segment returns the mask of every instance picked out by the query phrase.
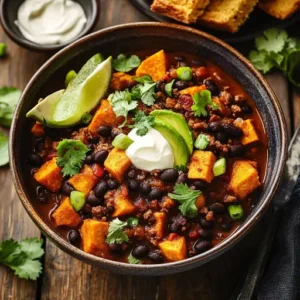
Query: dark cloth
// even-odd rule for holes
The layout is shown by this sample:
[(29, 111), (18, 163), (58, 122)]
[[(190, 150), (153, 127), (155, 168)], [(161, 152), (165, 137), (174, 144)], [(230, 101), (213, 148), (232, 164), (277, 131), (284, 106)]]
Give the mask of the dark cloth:
[(293, 191), (291, 198), (284, 211), (275, 238), (269, 262), (266, 268), (259, 286), (257, 295), (258, 300), (300, 300), (300, 177), (298, 177), (297, 183)]

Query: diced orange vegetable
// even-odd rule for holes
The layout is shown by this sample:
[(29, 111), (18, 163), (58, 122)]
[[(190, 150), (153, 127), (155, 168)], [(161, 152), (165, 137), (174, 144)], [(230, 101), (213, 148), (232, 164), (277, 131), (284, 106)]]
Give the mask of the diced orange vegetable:
[(125, 185), (121, 185), (114, 195), (114, 211), (112, 216), (115, 217), (123, 216), (128, 215), (134, 212), (135, 211), (135, 207), (134, 205), (129, 198), (128, 194), (128, 190), (126, 186)]
[(203, 194), (201, 194), (197, 199), (195, 203), (196, 206), (199, 211), (203, 208), (205, 207), (205, 198)]
[(37, 137), (40, 137), (45, 135), (44, 126), (40, 123), (36, 122), (32, 128), (31, 131), (32, 134)]
[(212, 152), (208, 151), (207, 151), (195, 150), (191, 158), (191, 160), (189, 168), (188, 177), (190, 179), (199, 179), (203, 180), (207, 182), (211, 182), (212, 181), (214, 177), (213, 172), (213, 166), (216, 160), (215, 156)]
[(106, 237), (108, 233), (109, 223), (107, 222), (100, 221), (96, 220), (88, 219), (84, 221), (80, 231), (81, 232), (82, 242), (82, 246), (84, 251), (91, 254), (102, 257), (106, 256), (109, 250), (108, 246), (105, 241)]
[(133, 80), (133, 76), (127, 74), (122, 72), (116, 72), (118, 73), (113, 73), (110, 85), (110, 88), (113, 90), (117, 90), (119, 91), (124, 90), (127, 88), (129, 88), (135, 84), (135, 81)]
[(173, 262), (182, 260), (186, 258), (187, 254), (186, 244), (185, 237), (181, 236), (180, 236), (172, 240), (173, 241), (167, 240), (160, 243), (159, 242), (159, 247), (162, 253), (168, 261)]
[(136, 76), (139, 77), (146, 75), (150, 75), (154, 82), (161, 80), (164, 76), (167, 70), (167, 58), (165, 52), (162, 50), (147, 58), (143, 61), (142, 62), (136, 71)]
[(54, 212), (52, 215), (52, 217), (56, 226), (66, 226), (74, 228), (78, 227), (81, 222), (82, 221), (80, 217), (71, 205), (69, 197), (66, 197), (60, 205)]
[(241, 199), (243, 199), (257, 188), (260, 186), (260, 182), (258, 173), (257, 169), (257, 165), (255, 162), (242, 160), (234, 162), (233, 169), (231, 179), (229, 186), (229, 190), (233, 192), (237, 196)]
[(236, 126), (237, 126), (243, 131), (243, 135), (241, 139), (241, 143), (244, 145), (248, 145), (259, 141), (259, 137), (257, 133), (254, 125), (252, 121), (253, 120), (247, 119), (249, 120), (245, 120), (242, 122), (235, 122)]
[(200, 85), (202, 86), (193, 86), (180, 91), (179, 93), (182, 95), (187, 95), (188, 93), (188, 95), (192, 96), (196, 93), (198, 93), (202, 91), (202, 90), (206, 90), (206, 86), (204, 85)]
[(154, 225), (155, 235), (158, 239), (162, 239), (164, 236), (166, 230), (167, 222), (167, 217), (165, 213), (163, 212), (155, 212), (154, 215), (155, 220), (156, 220)]
[(81, 171), (81, 173), (75, 175), (71, 178), (70, 178), (68, 182), (75, 188), (75, 190), (79, 191), (83, 193), (87, 196), (89, 193), (97, 183), (97, 179), (94, 175), (92, 169), (87, 165), (85, 165)]
[(61, 168), (57, 166), (56, 162), (56, 158), (55, 157), (43, 164), (37, 171), (34, 175), (35, 180), (52, 192), (56, 192), (61, 188), (63, 181), (63, 176), (61, 170)]
[(129, 168), (131, 166), (131, 162), (124, 151), (117, 148), (114, 148), (109, 154), (107, 158), (104, 163), (104, 165), (106, 169), (110, 174), (110, 175), (116, 179), (121, 183), (123, 182), (123, 178), (126, 172)]

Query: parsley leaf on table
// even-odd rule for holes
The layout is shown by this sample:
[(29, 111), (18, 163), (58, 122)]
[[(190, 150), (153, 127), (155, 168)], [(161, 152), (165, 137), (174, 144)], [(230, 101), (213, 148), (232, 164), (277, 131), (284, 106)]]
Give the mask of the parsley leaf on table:
[(8, 139), (4, 134), (0, 132), (0, 166), (4, 166), (5, 165), (9, 162), (8, 149)]
[(184, 217), (185, 216), (192, 218), (196, 216), (198, 211), (197, 207), (196, 207), (195, 203), (198, 198), (202, 193), (200, 190), (192, 190), (185, 184), (179, 183), (181, 184), (176, 184), (174, 187), (174, 193), (169, 193), (168, 196), (172, 199), (173, 199), (177, 201), (182, 204), (179, 207), (179, 209)]
[(131, 57), (127, 57), (123, 54), (121, 54), (116, 58), (118, 59), (113, 60), (113, 66), (116, 71), (121, 72), (128, 72), (137, 67), (140, 65), (141, 61), (139, 57), (135, 55), (129, 56)]
[(212, 100), (211, 96), (211, 92), (207, 90), (202, 90), (201, 92), (197, 93), (194, 94), (192, 98), (193, 98), (194, 103), (191, 108), (194, 113), (195, 116), (200, 117), (201, 115), (203, 116), (207, 116), (208, 112), (207, 114), (206, 106), (213, 103)]
[(260, 36), (255, 39), (255, 43), (258, 50), (261, 51), (263, 50), (269, 52), (273, 52), (278, 53), (283, 50), (283, 49), (288, 38), (288, 36), (287, 32), (283, 30), (279, 30), (276, 28), (272, 28), (263, 32), (263, 35)]
[(110, 222), (109, 226), (108, 233), (106, 240), (106, 243), (111, 244), (115, 243), (120, 244), (121, 244), (124, 242), (128, 242), (129, 239), (127, 235), (123, 230), (128, 224), (126, 223), (128, 222), (123, 222), (117, 218), (116, 219), (111, 222)]
[(142, 261), (138, 259), (133, 256), (131, 252), (130, 255), (128, 257), (128, 262), (131, 264), (140, 264), (141, 262)]
[(63, 176), (72, 176), (79, 173), (83, 165), (84, 160), (89, 149), (85, 144), (78, 140), (72, 140), (64, 139), (59, 143), (57, 147), (57, 151), (58, 157), (56, 162), (59, 167), (62, 167)]
[(5, 241), (0, 244), (0, 263), (5, 265), (9, 267), (14, 270), (16, 275), (17, 275), (21, 278), (35, 280), (38, 278), (42, 270), (42, 265), (39, 259), (43, 256), (44, 252), (42, 248), (43, 241), (36, 238), (32, 238), (30, 239), (26, 239), (19, 243), (11, 239)]
[(137, 111), (135, 116), (136, 117), (132, 119), (136, 122), (134, 123), (136, 124), (128, 126), (131, 128), (136, 128), (137, 130), (137, 135), (142, 136), (146, 135), (149, 129), (154, 126), (155, 122), (154, 123), (155, 118), (152, 116), (146, 116), (144, 112), (140, 111)]

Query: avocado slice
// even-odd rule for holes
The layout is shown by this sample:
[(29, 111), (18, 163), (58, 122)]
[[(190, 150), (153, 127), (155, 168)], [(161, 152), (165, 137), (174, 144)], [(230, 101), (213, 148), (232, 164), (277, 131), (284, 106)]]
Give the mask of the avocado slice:
[(175, 163), (175, 167), (186, 168), (189, 158), (189, 151), (182, 136), (178, 133), (174, 127), (161, 120), (155, 119), (155, 123), (153, 127), (155, 129), (162, 134), (163, 137), (167, 140), (171, 147), (174, 155)]
[(189, 127), (184, 117), (181, 115), (172, 111), (168, 110), (154, 110), (149, 114), (155, 117), (155, 119), (162, 121), (170, 125), (175, 128), (175, 129), (183, 138), (185, 142), (188, 149), (190, 155), (192, 154), (194, 146), (194, 144), (192, 132)]

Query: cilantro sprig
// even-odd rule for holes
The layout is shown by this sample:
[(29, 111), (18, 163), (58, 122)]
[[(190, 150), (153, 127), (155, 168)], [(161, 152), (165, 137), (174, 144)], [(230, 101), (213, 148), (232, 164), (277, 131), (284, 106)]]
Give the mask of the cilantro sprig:
[(144, 112), (140, 111), (136, 111), (135, 118), (132, 119), (136, 122), (134, 123), (136, 124), (128, 126), (131, 128), (135, 128), (137, 129), (136, 133), (138, 134), (136, 135), (142, 136), (146, 135), (150, 128), (154, 126), (155, 122), (155, 118), (152, 116), (146, 116)]
[(121, 72), (129, 72), (140, 65), (141, 61), (139, 57), (135, 55), (131, 55), (130, 57), (126, 57), (124, 54), (120, 54), (117, 58), (118, 59), (113, 60), (113, 66), (116, 71)]
[(169, 193), (168, 196), (172, 199), (178, 201), (181, 205), (180, 204), (179, 209), (184, 217), (185, 216), (192, 218), (196, 216), (198, 211), (196, 206), (195, 204), (198, 197), (203, 193), (199, 190), (193, 190), (188, 187), (187, 184), (182, 184), (181, 182), (180, 184), (176, 184), (174, 187), (174, 193)]
[(42, 271), (42, 265), (39, 259), (43, 256), (44, 252), (42, 247), (43, 241), (36, 238), (29, 238), (31, 239), (26, 239), (19, 243), (13, 239), (4, 241), (0, 245), (0, 264), (5, 265), (15, 271), (15, 274), (21, 278), (26, 279), (36, 280), (39, 276)]
[(106, 243), (110, 244), (114, 244), (114, 243), (118, 244), (122, 244), (124, 242), (128, 242), (129, 239), (127, 235), (124, 231), (124, 228), (129, 225), (128, 224), (127, 221), (123, 222), (117, 218), (116, 219), (111, 222), (110, 222), (109, 226), (108, 233), (106, 240)]
[(63, 176), (72, 176), (79, 173), (83, 165), (84, 160), (89, 149), (85, 144), (78, 140), (74, 140), (64, 139), (58, 144), (57, 149), (57, 153), (58, 157), (56, 161), (57, 165), (62, 168)]
[(195, 116), (199, 117), (204, 116), (205, 118), (208, 114), (206, 107), (207, 105), (211, 105), (212, 109), (215, 110), (219, 109), (219, 106), (215, 103), (212, 101), (211, 92), (207, 90), (201, 90), (203, 91), (194, 94), (192, 98), (193, 98), (194, 103), (191, 108), (194, 113)]

